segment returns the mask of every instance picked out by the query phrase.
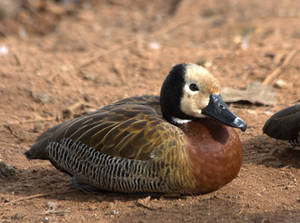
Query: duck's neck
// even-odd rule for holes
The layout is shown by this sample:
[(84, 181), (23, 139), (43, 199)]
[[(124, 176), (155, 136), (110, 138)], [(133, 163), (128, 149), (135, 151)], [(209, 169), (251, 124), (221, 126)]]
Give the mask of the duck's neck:
[(178, 66), (174, 66), (164, 81), (161, 89), (160, 96), (160, 102), (162, 114), (164, 119), (165, 119), (169, 122), (175, 125), (179, 124), (178, 120), (190, 120), (191, 118), (187, 116), (181, 111), (180, 106), (180, 102), (183, 95), (183, 86), (185, 81), (184, 80), (185, 66), (181, 65), (176, 65)]
[(181, 94), (177, 93), (177, 95), (174, 95), (168, 96), (172, 93), (174, 94), (174, 92), (173, 92), (168, 89), (164, 89), (164, 86), (161, 91), (160, 98), (160, 103), (162, 115), (164, 119), (174, 125), (179, 126), (183, 124), (187, 123), (195, 119), (194, 117), (189, 116), (185, 114), (181, 111), (180, 106)]
[(161, 107), (163, 118), (172, 124), (178, 126), (188, 123), (194, 120), (194, 118), (186, 115), (180, 111), (176, 110), (176, 108), (172, 108), (172, 104), (170, 107), (166, 106), (166, 107), (161, 104)]

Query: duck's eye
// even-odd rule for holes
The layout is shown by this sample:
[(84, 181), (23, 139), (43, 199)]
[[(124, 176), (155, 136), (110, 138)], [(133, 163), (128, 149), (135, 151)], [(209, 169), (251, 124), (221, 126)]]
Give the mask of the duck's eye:
[(194, 83), (192, 83), (189, 85), (189, 89), (192, 91), (199, 91), (199, 90), (198, 86)]

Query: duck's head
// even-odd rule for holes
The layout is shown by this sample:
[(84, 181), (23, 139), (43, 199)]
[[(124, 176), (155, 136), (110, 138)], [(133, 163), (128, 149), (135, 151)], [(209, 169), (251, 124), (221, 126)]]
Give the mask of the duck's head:
[(160, 100), (162, 112), (165, 119), (175, 125), (180, 125), (195, 119), (202, 118), (209, 116), (214, 118), (226, 125), (241, 129), (243, 131), (245, 131), (247, 127), (246, 123), (231, 111), (230, 110), (223, 100), (220, 94), (220, 86), (216, 78), (201, 66), (194, 64), (179, 64), (174, 66), (163, 83), (160, 96)]

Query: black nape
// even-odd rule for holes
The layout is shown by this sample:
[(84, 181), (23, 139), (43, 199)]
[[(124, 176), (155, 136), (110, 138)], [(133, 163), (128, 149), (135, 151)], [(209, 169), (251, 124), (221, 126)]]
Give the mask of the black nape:
[(193, 119), (193, 117), (191, 117), (185, 114), (181, 111), (180, 105), (181, 99), (183, 95), (183, 89), (185, 82), (186, 64), (177, 64), (179, 65), (175, 65), (169, 73), (162, 86), (160, 94), (160, 101), (162, 113), (164, 118), (171, 123), (176, 125), (172, 119), (172, 118), (185, 119)]

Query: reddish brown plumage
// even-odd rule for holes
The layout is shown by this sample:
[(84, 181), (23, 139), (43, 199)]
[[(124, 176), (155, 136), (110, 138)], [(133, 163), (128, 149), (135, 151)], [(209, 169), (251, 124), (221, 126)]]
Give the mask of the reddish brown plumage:
[(182, 128), (185, 134), (186, 145), (185, 149), (191, 161), (194, 175), (197, 182), (197, 186), (195, 189), (195, 193), (207, 193), (216, 190), (234, 179), (237, 175), (240, 169), (242, 161), (242, 145), (238, 136), (234, 129), (226, 126), (210, 118), (202, 119), (185, 124)]

